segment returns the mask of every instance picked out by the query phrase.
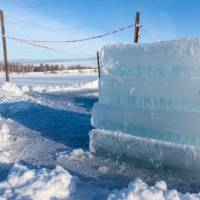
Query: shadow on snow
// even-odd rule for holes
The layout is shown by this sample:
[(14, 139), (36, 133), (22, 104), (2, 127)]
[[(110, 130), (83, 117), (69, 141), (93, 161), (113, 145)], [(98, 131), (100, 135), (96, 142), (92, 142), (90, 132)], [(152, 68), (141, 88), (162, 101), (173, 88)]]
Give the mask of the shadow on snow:
[[(18, 102), (16, 103), (8, 103), (0, 105), (0, 114), (6, 118), (10, 118), (15, 121), (21, 124), (30, 129), (40, 132), (43, 137), (47, 138), (66, 145), (72, 148), (79, 148), (88, 149), (88, 135), (89, 131), (92, 127), (91, 128), (90, 122), (91, 116), (88, 114), (79, 113), (74, 111), (70, 111), (58, 109), (51, 108), (46, 106), (35, 103), (27, 102)], [(95, 98), (82, 97), (74, 98), (74, 102), (79, 103), (87, 109), (91, 109), (93, 105), (97, 99)]]

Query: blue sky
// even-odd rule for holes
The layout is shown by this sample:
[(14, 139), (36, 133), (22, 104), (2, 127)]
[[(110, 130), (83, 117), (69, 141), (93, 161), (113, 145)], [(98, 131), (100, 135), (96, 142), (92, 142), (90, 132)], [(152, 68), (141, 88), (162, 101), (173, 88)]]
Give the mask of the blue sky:
[[(100, 34), (106, 32), (110, 31), (116, 28), (134, 23), (135, 13), (137, 10), (141, 11), (141, 22), (145, 29), (153, 36), (154, 40), (166, 40), (178, 38), (200, 36), (200, 25), (197, 20), (200, 19), (200, 0), (97, 0), (10, 0), (0, 0), (0, 8), (4, 10), (5, 14), (7, 35), (30, 39), (53, 40), (57, 39), (61, 40), (82, 38)], [(64, 52), (55, 52), (27, 46), (16, 42), (8, 40), (8, 54), (10, 59), (22, 58), (43, 59), (63, 59), (86, 58), (95, 56), (96, 51), (106, 44), (119, 43), (131, 43), (133, 40), (134, 29), (101, 39), (88, 42), (73, 44), (64, 44), (48, 45), (61, 50)], [(140, 42), (152, 42), (153, 39), (145, 32), (142, 32)], [(2, 51), (0, 51), (0, 55), (2, 59)]]

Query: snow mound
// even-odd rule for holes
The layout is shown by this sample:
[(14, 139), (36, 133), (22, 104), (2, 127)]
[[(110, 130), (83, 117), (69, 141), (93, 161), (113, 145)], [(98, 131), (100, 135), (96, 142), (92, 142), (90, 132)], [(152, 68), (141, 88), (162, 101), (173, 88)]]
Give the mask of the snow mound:
[(9, 152), (0, 150), (0, 164), (9, 164), (13, 163), (13, 161), (11, 157)]
[(133, 182), (129, 183), (129, 184), (128, 188), (123, 189), (120, 191), (114, 191), (109, 195), (108, 200), (200, 200), (200, 194), (192, 194), (186, 193), (188, 194), (182, 194), (175, 190), (167, 190), (167, 186), (165, 182), (164, 181), (156, 182), (155, 186), (149, 186), (141, 180), (139, 179), (137, 179)]
[(66, 159), (73, 160), (78, 160), (80, 161), (86, 159), (92, 159), (93, 157), (93, 155), (89, 152), (87, 152), (82, 149), (74, 149), (71, 153), (65, 152), (59, 152), (57, 155), (57, 159), (64, 159), (68, 160)]
[(30, 87), (25, 85), (26, 86), (22, 86), (21, 89), (22, 92), (26, 93), (30, 92)]
[(12, 94), (12, 95), (19, 96), (23, 95), (23, 93), (21, 89), (14, 84), (12, 83), (4, 82), (0, 87), (0, 89), (4, 92)]
[(28, 99), (30, 98), (26, 95), (24, 95), (24, 90), (23, 90), (19, 87), (12, 83), (5, 82), (1, 84), (0, 85), (0, 102), (3, 103), (7, 103), (5, 104), (18, 101), (19, 103), (19, 101), (23, 101)]
[(17, 164), (15, 164), (11, 170), (6, 181), (0, 183), (0, 193), (1, 199), (17, 199), (42, 200), (61, 199), (65, 199), (69, 197), (76, 189), (78, 179), (72, 176), (62, 167), (58, 166), (53, 170), (44, 169), (36, 170), (31, 170), (24, 166)]
[(0, 129), (0, 142), (1, 144), (0, 145), (2, 145), (9, 142), (10, 136), (10, 132), (9, 128), (7, 124), (3, 124), (1, 128)]
[(30, 86), (26, 85), (19, 87), (12, 83), (5, 82), (0, 86), (0, 90), (4, 93), (9, 94), (16, 96), (21, 96), (25, 93), (32, 92), (40, 92), (38, 93), (47, 92), (59, 92), (72, 91), (90, 89), (97, 89), (98, 87), (98, 80), (94, 80), (96, 81), (92, 81), (84, 83), (75, 83), (67, 85), (60, 86), (54, 85), (56, 86)]
[(3, 164), (7, 164), (12, 163), (12, 161), (9, 150), (4, 148), (7, 147), (10, 145), (10, 139), (11, 135), (10, 134), (10, 130), (7, 124), (3, 124), (0, 128), (0, 163)]

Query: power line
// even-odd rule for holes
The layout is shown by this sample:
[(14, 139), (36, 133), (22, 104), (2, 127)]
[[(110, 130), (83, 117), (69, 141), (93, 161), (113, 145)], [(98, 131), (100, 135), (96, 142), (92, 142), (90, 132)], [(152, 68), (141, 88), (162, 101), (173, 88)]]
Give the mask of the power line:
[[(17, 39), (18, 38), (7, 37), (7, 38), (23, 44), (35, 47), (42, 48), (48, 50), (50, 50), (58, 52), (67, 54), (67, 53), (61, 50), (50, 47), (45, 45), (46, 46), (42, 45), (41, 45), (29, 42)], [(89, 61), (96, 60), (96, 58), (92, 55), (88, 54), (84, 54), (88, 56), (89, 57), (74, 59), (68, 59), (64, 61), (66, 61), (70, 62), (81, 61)]]
[(57, 40), (32, 40), (24, 39), (15, 37), (5, 36), (10, 39), (19, 40), (24, 42), (37, 43), (71, 43), (82, 42), (96, 39), (104, 37), (121, 32), (134, 27), (135, 25), (132, 24), (126, 27), (120, 28), (110, 32), (107, 32), (107, 33), (95, 36), (81, 39), (69, 40), (62, 40), (64, 41), (60, 40), (61, 41)]
[[(129, 26), (117, 29), (111, 32), (106, 33), (101, 35), (91, 37), (82, 39), (70, 40), (61, 41), (51, 40), (31, 40), (25, 39), (14, 37), (9, 36), (5, 36), (6, 38), (17, 41), (17, 42), (32, 46), (49, 50), (65, 53), (61, 50), (44, 45), (36, 44), (39, 43), (73, 43), (87, 41), (96, 39), (108, 36), (112, 34), (116, 34), (116, 33), (124, 31), (135, 26), (136, 25), (129, 25)], [(140, 26), (145, 33), (154, 41), (159, 41), (159, 40), (145, 29), (144, 26)]]
[(45, 49), (59, 52), (63, 52), (63, 51), (50, 47), (46, 46), (33, 43), (29, 42), (30, 41), (23, 40), (13, 37), (11, 37), (7, 36), (6, 38), (13, 40), (17, 42), (32, 46), (41, 48)]
[[(19, 39), (14, 37), (8, 37), (10, 36), (6, 37), (11, 40), (13, 40), (19, 43), (20, 43), (31, 46), (41, 48), (48, 50), (50, 50), (62, 53), (67, 55), (68, 54), (69, 56), (69, 52), (64, 51), (59, 49), (50, 47), (45, 45), (42, 45), (34, 43), (28, 42), (24, 40)], [(77, 53), (74, 52), (70, 54), (75, 55), (83, 55), (88, 57), (84, 58), (85, 59), (92, 59), (90, 58), (94, 59), (94, 58), (92, 54), (89, 54), (81, 52)]]

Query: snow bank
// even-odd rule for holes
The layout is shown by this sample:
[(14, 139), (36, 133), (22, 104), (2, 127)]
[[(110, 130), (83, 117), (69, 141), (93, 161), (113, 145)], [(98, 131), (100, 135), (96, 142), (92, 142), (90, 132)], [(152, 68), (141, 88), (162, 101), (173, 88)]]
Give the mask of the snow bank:
[(128, 187), (128, 188), (123, 189), (120, 191), (114, 191), (109, 195), (108, 200), (200, 200), (200, 194), (192, 194), (186, 193), (188, 194), (182, 194), (178, 192), (175, 190), (167, 190), (167, 186), (165, 182), (164, 181), (156, 182), (157, 183), (153, 186), (149, 186), (141, 180), (140, 179), (136, 179), (135, 181), (130, 183)]
[[(12, 161), (10, 153), (8, 148), (6, 147), (9, 147), (10, 143), (11, 133), (10, 135), (10, 130), (7, 124), (2, 124), (0, 127), (0, 164), (8, 164), (12, 163)], [(1, 118), (0, 120), (1, 122)]]
[(93, 81), (85, 83), (74, 83), (69, 85), (57, 86), (36, 86), (30, 87), (30, 89), (25, 88), (23, 89), (29, 91), (34, 92), (60, 92), (73, 91), (78, 90), (93, 89), (97, 89), (98, 87), (98, 81), (96, 80), (94, 81)]
[(58, 166), (53, 170), (44, 169), (36, 170), (35, 169), (31, 170), (24, 166), (17, 164), (16, 163), (9, 173), (8, 178), (6, 181), (0, 183), (0, 199), (21, 199), (40, 200), (63, 199), (67, 198), (76, 190), (76, 186), (78, 179), (72, 176), (65, 170), (62, 167)]
[(3, 84), (0, 84), (0, 100), (1, 104), (3, 103), (7, 103), (19, 101), (23, 101), (27, 99), (28, 98), (21, 89), (22, 88), (18, 87), (13, 83), (4, 82)]
[[(187, 39), (145, 44), (117, 45), (108, 45), (101, 50), (101, 78), (99, 84), (99, 101), (95, 104), (92, 115), (92, 125), (98, 129), (98, 133), (101, 135), (101, 130), (109, 130), (111, 133), (117, 131), (139, 137), (145, 138), (149, 140), (153, 139), (161, 142), (162, 146), (165, 142), (196, 147), (198, 152), (200, 148), (200, 97), (200, 38), (194, 39)], [(140, 154), (142, 159), (146, 159), (151, 160), (152, 155), (147, 152)], [(176, 151), (177, 154), (173, 154), (169, 149), (171, 153), (174, 161), (181, 151)], [(191, 159), (200, 164), (200, 158), (198, 154), (197, 158)], [(156, 152), (156, 145), (152, 145), (155, 149), (153, 152)], [(109, 146), (110, 151), (115, 147)], [(187, 165), (185, 160), (182, 166)], [(97, 136), (95, 130), (93, 135)], [(151, 141), (149, 145), (152, 149)]]
[[(29, 92), (45, 93), (58, 92), (71, 92), (75, 91), (92, 90), (97, 90), (98, 86), (98, 81), (89, 81), (91, 82), (83, 83), (74, 83), (69, 85), (57, 86), (30, 86), (26, 85), (18, 87), (15, 84), (6, 82), (1, 85), (0, 83), (0, 100), (1, 104), (0, 105), (0, 109), (5, 109), (4, 103), (5, 104), (6, 104), (14, 102), (18, 102), (31, 101), (35, 102), (35, 101), (34, 97), (30, 95), (29, 96)], [(11, 108), (14, 110), (23, 109), (25, 109), (20, 107), (24, 107), (27, 107), (27, 104), (23, 106), (23, 102), (19, 104), (21, 105), (17, 104), (11, 107), (15, 107), (15, 108)], [(40, 103), (40, 101), (38, 101), (35, 103)], [(17, 109), (16, 106), (18, 107)]]
[(0, 90), (6, 93), (9, 93), (13, 95), (19, 96), (23, 95), (23, 93), (21, 89), (14, 84), (12, 83), (5, 82), (0, 86)]
[(12, 83), (5, 82), (1, 85), (0, 86), (0, 92), (1, 90), (0, 98), (3, 98), (3, 95), (8, 97), (9, 96), (21, 96), (25, 93), (32, 92), (40, 92), (38, 93), (45, 92), (63, 92), (81, 90), (87, 90), (85, 89), (93, 90), (98, 88), (98, 80), (94, 80), (96, 81), (92, 81), (85, 83), (75, 83), (67, 85), (60, 86), (54, 85), (56, 86), (27, 86), (27, 85), (19, 87)]

